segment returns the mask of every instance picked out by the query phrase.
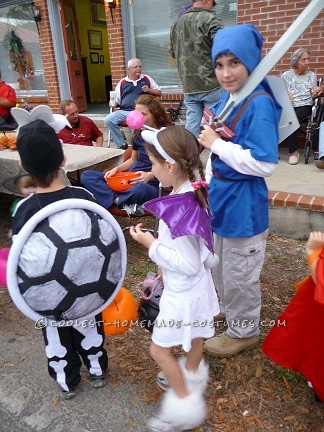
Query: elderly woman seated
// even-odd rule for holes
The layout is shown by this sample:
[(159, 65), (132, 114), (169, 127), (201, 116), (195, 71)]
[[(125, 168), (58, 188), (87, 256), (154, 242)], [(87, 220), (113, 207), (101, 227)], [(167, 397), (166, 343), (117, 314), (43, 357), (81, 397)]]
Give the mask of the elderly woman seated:
[[(284, 72), (282, 75), (286, 83), (289, 94), (291, 99), (299, 122), (301, 122), (311, 115), (313, 100), (321, 95), (323, 91), (323, 88), (317, 86), (317, 78), (315, 73), (309, 70), (310, 55), (308, 50), (299, 47), (292, 55), (291, 62), (291, 70)], [(288, 137), (290, 158), (289, 159), (289, 164), (294, 165), (298, 164), (299, 160), (298, 144), (297, 139), (297, 131), (296, 131)]]

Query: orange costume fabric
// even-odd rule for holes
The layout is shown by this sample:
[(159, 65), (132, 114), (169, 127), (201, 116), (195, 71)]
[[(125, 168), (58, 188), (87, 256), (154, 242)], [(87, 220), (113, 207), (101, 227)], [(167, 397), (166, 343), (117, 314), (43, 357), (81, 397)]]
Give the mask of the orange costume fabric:
[(322, 250), (316, 269), (316, 273), (317, 285), (310, 276), (305, 279), (285, 310), (278, 319), (277, 324), (270, 332), (263, 344), (262, 349), (266, 356), (281, 366), (303, 374), (306, 379), (312, 383), (314, 390), (323, 402), (324, 400), (324, 253)]

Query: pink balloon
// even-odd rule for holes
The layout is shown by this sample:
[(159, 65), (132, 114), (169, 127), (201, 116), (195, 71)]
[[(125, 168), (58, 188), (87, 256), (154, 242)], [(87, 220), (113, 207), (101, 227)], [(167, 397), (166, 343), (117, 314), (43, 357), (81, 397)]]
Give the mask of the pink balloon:
[(144, 115), (139, 111), (135, 110), (133, 111), (132, 111), (127, 115), (126, 120), (127, 125), (132, 129), (138, 130), (141, 129), (144, 124), (145, 118), (144, 120)]
[(10, 248), (2, 248), (4, 249), (0, 249), (0, 285), (6, 286), (7, 285), (6, 276), (7, 263), (9, 254)]

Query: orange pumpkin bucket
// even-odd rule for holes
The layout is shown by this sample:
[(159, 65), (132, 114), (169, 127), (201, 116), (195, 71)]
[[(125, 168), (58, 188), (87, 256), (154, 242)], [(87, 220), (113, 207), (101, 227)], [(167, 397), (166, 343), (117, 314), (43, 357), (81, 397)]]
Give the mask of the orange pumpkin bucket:
[(119, 172), (114, 175), (106, 178), (106, 181), (108, 185), (113, 191), (118, 192), (122, 192), (128, 190), (132, 185), (131, 181), (141, 176), (140, 175), (140, 174), (132, 172)]
[(136, 318), (137, 314), (137, 305), (133, 296), (131, 292), (124, 287), (121, 288), (115, 299), (111, 302), (107, 308), (102, 311), (102, 316), (104, 327), (104, 333), (110, 335), (115, 335), (126, 332), (130, 327), (132, 323)]

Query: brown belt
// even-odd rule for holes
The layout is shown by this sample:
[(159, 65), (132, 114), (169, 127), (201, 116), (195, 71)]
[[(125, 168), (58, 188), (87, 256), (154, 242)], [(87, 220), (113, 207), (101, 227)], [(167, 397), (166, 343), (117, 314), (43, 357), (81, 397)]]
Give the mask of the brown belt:
[(218, 179), (223, 180), (229, 181), (231, 180), (221, 175), (213, 169), (212, 172), (214, 177)]

